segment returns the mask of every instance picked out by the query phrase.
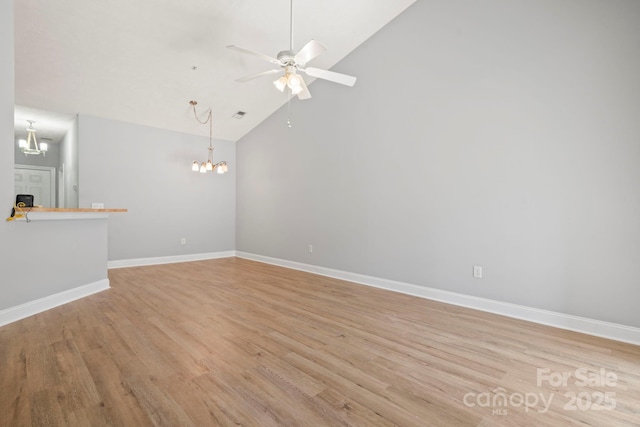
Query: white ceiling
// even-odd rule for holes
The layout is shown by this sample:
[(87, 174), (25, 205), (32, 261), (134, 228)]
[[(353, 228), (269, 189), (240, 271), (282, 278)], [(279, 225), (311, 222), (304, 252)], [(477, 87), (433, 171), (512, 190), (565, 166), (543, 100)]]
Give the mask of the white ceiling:
[[(193, 0), (180, 2), (173, 0), (121, 0), (99, 1), (75, 0), (19, 0), (15, 3), (15, 56), (16, 103), (28, 113), (36, 114), (36, 109), (58, 113), (66, 120), (79, 113), (193, 134), (208, 135), (207, 126), (199, 126), (193, 117), (188, 101), (196, 100), (200, 109), (212, 107), (214, 118), (214, 138), (237, 141), (286, 102), (286, 96), (277, 91), (272, 84), (273, 76), (238, 84), (234, 79), (273, 68), (268, 62), (227, 49), (227, 45), (233, 44), (272, 56), (289, 47), (289, 0)], [(308, 64), (318, 68), (330, 68), (416, 0), (293, 0), (293, 48), (298, 50), (311, 39), (322, 42), (329, 50)], [(46, 137), (46, 116), (33, 117), (39, 137)], [(231, 117), (239, 110), (247, 112), (242, 121)], [(26, 119), (16, 117), (17, 129), (26, 127)], [(337, 67), (334, 71), (347, 72)]]

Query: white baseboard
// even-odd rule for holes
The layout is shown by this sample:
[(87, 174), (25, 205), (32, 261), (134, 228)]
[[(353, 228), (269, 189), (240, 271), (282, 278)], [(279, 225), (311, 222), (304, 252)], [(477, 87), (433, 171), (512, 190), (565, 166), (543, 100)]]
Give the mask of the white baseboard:
[(8, 324), (45, 311), (110, 288), (108, 279), (103, 279), (98, 281), (45, 297), (6, 309), (0, 311), (0, 326)]
[[(415, 296), (528, 321), (637, 345), (640, 345), (640, 328), (607, 322), (556, 312), (467, 295), (401, 282), (286, 260), (238, 251), (226, 251), (222, 252), (163, 257), (110, 261), (107, 268), (118, 268), (204, 260), (237, 256), (237, 257), (294, 269)], [(4, 325), (110, 288), (108, 278), (0, 311), (0, 326)]]
[(206, 253), (182, 255), (160, 257), (117, 260), (112, 260), (108, 261), (108, 269), (155, 265), (186, 262), (206, 260), (231, 257), (235, 256), (236, 251), (225, 251), (221, 252)]
[(411, 295), (424, 298), (528, 321), (632, 344), (640, 345), (640, 328), (607, 322), (561, 313), (452, 292), (364, 275), (265, 256), (236, 251), (237, 257), (308, 272)]

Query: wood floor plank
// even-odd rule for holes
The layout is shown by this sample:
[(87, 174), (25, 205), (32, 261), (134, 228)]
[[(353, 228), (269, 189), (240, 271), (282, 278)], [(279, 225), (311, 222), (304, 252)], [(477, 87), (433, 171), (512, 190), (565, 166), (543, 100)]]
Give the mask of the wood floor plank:
[[(640, 426), (640, 347), (571, 332), (298, 271), (236, 258), (185, 263), (118, 269), (109, 271), (111, 289), (0, 328), (0, 427), (9, 426), (265, 426), (542, 426)], [(614, 384), (579, 384), (577, 370), (597, 376), (602, 372), (616, 375)], [(541, 369), (549, 375), (568, 375), (566, 383), (554, 384), (548, 378), (538, 381)], [(606, 392), (614, 408), (596, 404)], [(536, 398), (528, 407), (523, 401)]]
[(162, 379), (158, 379), (158, 383), (169, 392), (173, 400), (183, 408), (195, 425), (200, 426), (218, 425), (225, 426), (247, 425), (247, 421), (241, 416), (237, 416), (229, 410), (221, 399), (225, 393), (216, 388), (214, 383), (206, 381), (202, 387), (198, 381), (203, 376), (191, 379), (183, 376), (179, 375)]
[(116, 422), (111, 418), (109, 413), (105, 409), (103, 404), (99, 404), (74, 411), (73, 413), (70, 413), (67, 422), (69, 426), (76, 426), (80, 427), (93, 426), (111, 426), (115, 427), (130, 424), (130, 420), (125, 421), (124, 424)]
[(336, 415), (341, 418), (346, 425), (366, 427), (367, 426), (379, 426), (388, 427), (398, 425), (386, 419), (373, 408), (362, 405), (354, 400), (347, 397), (332, 388), (327, 388), (318, 395), (318, 398), (328, 403)]
[(87, 367), (92, 374), (92, 378), (101, 400), (97, 406), (101, 411), (108, 414), (107, 418), (116, 426), (132, 425), (143, 427), (153, 425), (151, 421), (129, 387), (125, 384), (126, 377), (114, 360), (105, 349), (94, 349), (83, 354), (83, 358)]
[(58, 394), (58, 400), (65, 411), (70, 412), (80, 409), (99, 404), (101, 399), (95, 385), (91, 374), (85, 364), (81, 354), (73, 341), (65, 339), (52, 345), (59, 372), (61, 385)]
[(144, 375), (134, 375), (128, 376), (123, 380), (124, 386), (128, 388), (136, 399), (141, 408), (152, 422), (155, 426), (196, 426), (185, 412), (166, 391), (160, 388), (155, 382), (155, 378)]
[(24, 426), (31, 425), (31, 412), (30, 403), (31, 393), (28, 387), (28, 373), (27, 364), (30, 357), (28, 350), (28, 343), (20, 337), (27, 332), (25, 327), (17, 322), (0, 328), (0, 368), (0, 426)]
[(212, 400), (206, 404), (211, 408), (216, 424), (211, 424), (224, 426), (231, 425), (265, 427), (281, 425), (277, 416), (265, 406), (263, 402), (258, 401), (249, 394), (244, 387), (237, 387), (236, 383), (243, 383), (229, 372), (221, 372), (217, 374), (209, 373), (192, 380), (203, 390), (207, 390), (207, 397)]
[(63, 413), (65, 407), (59, 404), (58, 396), (64, 392), (60, 389), (56, 388), (50, 388), (33, 393), (30, 398), (31, 418), (33, 426), (63, 426), (68, 424), (68, 418), (71, 412)]
[(55, 352), (52, 345), (41, 341), (36, 342), (30, 341), (29, 352), (30, 357), (27, 361), (27, 384), (30, 392), (32, 393), (50, 388), (55, 387), (61, 384), (61, 379), (59, 373), (59, 368), (56, 362)]

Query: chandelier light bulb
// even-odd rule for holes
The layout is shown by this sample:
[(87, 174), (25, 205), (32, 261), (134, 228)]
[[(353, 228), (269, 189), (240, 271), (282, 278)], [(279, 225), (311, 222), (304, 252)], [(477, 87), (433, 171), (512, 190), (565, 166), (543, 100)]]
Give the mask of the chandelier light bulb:
[(211, 160), (208, 160), (206, 164), (206, 170), (209, 171), (213, 171), (214, 166), (213, 165)]
[(201, 166), (200, 167), (200, 173), (206, 173), (206, 166), (205, 162), (202, 162)]
[(197, 161), (194, 161), (192, 165), (192, 171), (197, 171), (195, 172), (199, 171), (199, 165)]

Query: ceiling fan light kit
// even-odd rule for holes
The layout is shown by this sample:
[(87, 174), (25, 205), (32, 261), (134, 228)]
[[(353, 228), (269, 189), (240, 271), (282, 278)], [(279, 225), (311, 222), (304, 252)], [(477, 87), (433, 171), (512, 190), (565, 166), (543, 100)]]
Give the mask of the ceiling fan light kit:
[(227, 161), (222, 161), (215, 163), (213, 161), (212, 132), (212, 111), (210, 107), (207, 113), (207, 118), (203, 121), (199, 120), (196, 110), (197, 101), (192, 101), (189, 102), (193, 109), (194, 116), (199, 123), (204, 124), (209, 124), (209, 143), (207, 161), (199, 163), (198, 161), (193, 161), (192, 166), (192, 171), (203, 173), (207, 173), (209, 171), (213, 172), (214, 171), (219, 174), (223, 174), (229, 171)]
[[(285, 69), (285, 74), (278, 79), (273, 82), (276, 88), (281, 92), (283, 92), (285, 88), (290, 88), (292, 95), (299, 95), (305, 90), (308, 92), (306, 85), (302, 77), (295, 73), (295, 67), (291, 66), (287, 66)], [(308, 97), (312, 96), (309, 93)], [(306, 98), (300, 98), (303, 99), (308, 99)]]
[(235, 50), (241, 53), (256, 56), (281, 67), (278, 69), (274, 69), (265, 71), (240, 78), (235, 81), (243, 83), (256, 78), (272, 74), (280, 73), (284, 68), (284, 75), (273, 82), (275, 86), (279, 91), (284, 92), (285, 88), (289, 89), (292, 95), (297, 95), (300, 100), (311, 98), (311, 95), (301, 75), (297, 73), (299, 71), (306, 74), (311, 77), (320, 78), (348, 86), (353, 86), (356, 81), (356, 77), (351, 76), (331, 71), (310, 67), (305, 67), (307, 63), (328, 49), (324, 45), (314, 40), (309, 41), (301, 50), (297, 52), (293, 51), (293, 43), (292, 39), (293, 27), (293, 0), (291, 0), (290, 15), (290, 43), (289, 50), (279, 52), (276, 58), (233, 45), (226, 46), (227, 48)]

